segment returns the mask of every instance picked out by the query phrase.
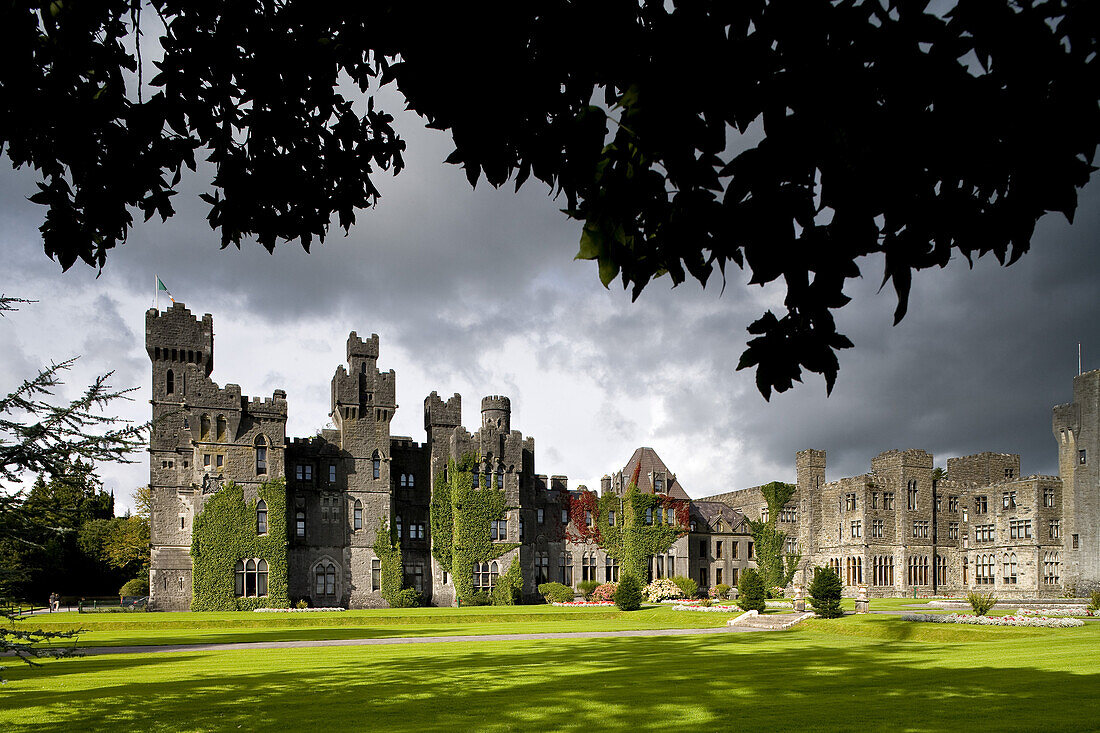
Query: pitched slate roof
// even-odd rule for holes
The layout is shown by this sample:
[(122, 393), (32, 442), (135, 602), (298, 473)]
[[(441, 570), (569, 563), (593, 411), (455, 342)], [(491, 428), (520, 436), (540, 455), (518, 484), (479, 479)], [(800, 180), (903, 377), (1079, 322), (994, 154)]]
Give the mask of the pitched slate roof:
[(693, 501), (690, 506), (690, 517), (692, 521), (705, 523), (712, 530), (716, 529), (717, 523), (720, 517), (726, 525), (723, 531), (732, 532), (748, 532), (748, 527), (740, 528), (745, 520), (744, 514), (722, 502), (704, 501)]
[(653, 449), (648, 447), (639, 447), (634, 453), (622, 471), (624, 484), (630, 480), (636, 467), (640, 463), (641, 469), (638, 481), (638, 488), (641, 493), (654, 493), (651, 478), (652, 473), (664, 473), (667, 481), (666, 493), (673, 498), (687, 500), (691, 499), (676, 478)]

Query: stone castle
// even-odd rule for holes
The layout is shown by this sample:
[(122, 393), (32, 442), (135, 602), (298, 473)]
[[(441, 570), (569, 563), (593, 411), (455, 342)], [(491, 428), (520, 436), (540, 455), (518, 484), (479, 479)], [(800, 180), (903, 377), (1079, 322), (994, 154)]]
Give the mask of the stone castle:
[[(620, 563), (576, 530), (588, 520), (570, 507), (583, 486), (570, 491), (566, 476), (536, 474), (534, 440), (511, 428), (509, 398), (492, 395), (481, 400), (481, 425), (472, 433), (461, 425), (461, 396), (424, 398), (425, 443), (389, 432), (396, 409), (394, 372), (378, 370), (379, 338), (348, 335), (345, 365), (337, 367), (331, 383), (331, 428), (312, 438), (287, 438), (287, 393), (276, 389), (271, 398), (246, 398), (235, 383), (219, 387), (213, 380), (213, 316), (197, 318), (179, 302), (166, 311), (151, 309), (146, 314), (146, 347), (152, 363), (152, 431), (150, 440), (151, 536), (150, 605), (157, 610), (189, 610), (193, 589), (192, 527), (207, 501), (231, 480), (263, 517), (241, 531), (266, 533), (269, 519), (257, 493), (262, 483), (285, 478), (287, 596), (320, 606), (371, 607), (384, 605), (374, 543), (380, 520), (385, 519), (400, 543), (405, 584), (434, 606), (456, 603), (455, 584), (433, 555), (429, 509), (433, 485), (452, 460), (477, 455), (476, 477), (506, 494), (507, 509), (492, 525), (492, 540), (510, 548), (495, 561), (472, 569), (475, 588), (487, 590), (518, 559), (525, 598), (536, 598), (538, 583), (618, 580)], [(872, 459), (869, 473), (826, 482), (826, 453), (820, 450), (800, 450), (795, 458), (796, 490), (776, 519), (790, 550), (803, 553), (797, 583), (805, 583), (813, 566), (830, 565), (839, 573), (850, 595), (863, 583), (874, 596), (958, 594), (974, 589), (1012, 596), (1056, 596), (1100, 585), (1100, 369), (1074, 378), (1072, 403), (1054, 407), (1053, 430), (1058, 447), (1060, 476), (1022, 476), (1018, 455), (987, 453), (948, 460), (946, 474), (934, 468), (934, 456), (922, 450), (887, 451)], [(756, 558), (746, 519), (767, 519), (768, 506), (759, 486), (693, 500), (652, 448), (638, 448), (620, 472), (602, 478), (600, 492), (622, 495), (635, 472), (639, 490), (687, 503), (687, 527), (668, 550), (649, 559), (650, 577), (689, 576), (705, 589), (722, 583), (733, 585)], [(264, 595), (266, 576), (261, 585), (237, 581), (236, 596)], [(266, 569), (263, 558), (240, 558), (240, 564), (259, 562)]]

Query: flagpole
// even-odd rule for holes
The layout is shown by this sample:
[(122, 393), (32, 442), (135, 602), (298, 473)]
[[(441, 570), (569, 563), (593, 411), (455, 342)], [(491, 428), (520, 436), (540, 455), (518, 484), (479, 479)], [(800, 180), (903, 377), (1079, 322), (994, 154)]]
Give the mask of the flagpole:
[(159, 313), (159, 289), (158, 285), (159, 281), (158, 275), (154, 274), (155, 308)]

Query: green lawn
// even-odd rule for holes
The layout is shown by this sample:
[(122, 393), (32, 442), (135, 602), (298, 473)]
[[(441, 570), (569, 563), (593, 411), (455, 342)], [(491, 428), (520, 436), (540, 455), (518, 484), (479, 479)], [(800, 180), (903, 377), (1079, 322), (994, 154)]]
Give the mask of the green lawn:
[(671, 637), (479, 642), (113, 656), (54, 661), (37, 668), (10, 667), (0, 697), (0, 730), (296, 730), (461, 731), (738, 730), (1041, 731), (1096, 730), (1100, 719), (1100, 623), (1064, 630), (954, 627), (906, 622), (890, 615), (809, 621), (794, 631)]
[(708, 613), (672, 610), (666, 606), (650, 606), (636, 612), (624, 613), (613, 607), (569, 608), (538, 605), (532, 606), (497, 607), (390, 609), (323, 613), (279, 614), (230, 612), (215, 613), (58, 614), (19, 621), (20, 627), (57, 631), (84, 628), (79, 637), (79, 646), (110, 646), (372, 638), (419, 636), (455, 636), (468, 635), (720, 627), (741, 612), (732, 608), (729, 613)]

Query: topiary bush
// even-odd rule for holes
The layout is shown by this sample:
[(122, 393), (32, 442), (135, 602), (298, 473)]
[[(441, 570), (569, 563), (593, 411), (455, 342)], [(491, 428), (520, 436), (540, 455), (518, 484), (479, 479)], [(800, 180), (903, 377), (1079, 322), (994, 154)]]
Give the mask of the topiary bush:
[(614, 595), (619, 583), (609, 582), (601, 585), (594, 590), (591, 595), (590, 600), (594, 601), (607, 602), (613, 601)]
[(699, 587), (697, 582), (690, 578), (682, 576), (676, 576), (671, 579), (680, 589), (684, 598), (695, 598), (699, 592)]
[(538, 592), (545, 598), (547, 603), (563, 603), (572, 602), (576, 596), (574, 590), (570, 587), (557, 582), (542, 583), (538, 587)]
[(970, 592), (967, 597), (967, 601), (971, 606), (976, 616), (985, 616), (991, 610), (998, 600), (991, 592), (984, 594), (976, 592)]
[(126, 582), (119, 590), (119, 595), (123, 597), (145, 596), (149, 595), (149, 581), (147, 576), (142, 578), (136, 578)]
[(641, 582), (631, 574), (624, 574), (614, 594), (614, 601), (620, 610), (625, 611), (629, 611), (638, 610), (641, 606), (643, 594), (643, 590)]
[(760, 614), (766, 609), (765, 599), (766, 595), (766, 590), (763, 578), (757, 570), (749, 568), (742, 573), (739, 580), (737, 606), (746, 611), (755, 610)]
[(583, 596), (585, 600), (589, 600), (592, 593), (600, 584), (598, 581), (591, 580), (580, 582), (577, 587)]
[(731, 589), (730, 585), (723, 583), (719, 583), (711, 589), (711, 595), (718, 599), (726, 599)]
[(391, 608), (408, 608), (419, 607), (421, 604), (421, 596), (419, 592), (412, 588), (404, 588), (394, 594), (389, 602)]
[(843, 615), (840, 602), (843, 587), (840, 578), (831, 568), (825, 567), (815, 568), (813, 579), (809, 587), (810, 604), (819, 618), (837, 618)]
[(684, 594), (681, 588), (671, 579), (666, 578), (653, 581), (644, 588), (644, 595), (646, 600), (650, 602), (659, 602), (665, 600), (674, 600), (683, 598)]

